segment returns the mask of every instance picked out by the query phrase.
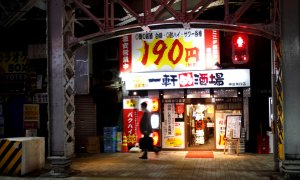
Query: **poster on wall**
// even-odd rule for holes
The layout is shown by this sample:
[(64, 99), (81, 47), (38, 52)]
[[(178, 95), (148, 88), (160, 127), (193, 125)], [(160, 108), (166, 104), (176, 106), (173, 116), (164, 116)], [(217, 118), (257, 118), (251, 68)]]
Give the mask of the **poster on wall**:
[(174, 136), (175, 134), (175, 126), (174, 128), (175, 123), (175, 119), (174, 115), (175, 109), (174, 104), (173, 104), (168, 103), (164, 104), (164, 119), (166, 128), (166, 132), (165, 135), (168, 136)]
[(25, 129), (38, 129), (39, 127), (40, 116), (39, 109), (39, 104), (24, 104), (23, 107), (24, 126)]
[(220, 61), (219, 32), (218, 30), (206, 29), (199, 29), (193, 28), (188, 30), (184, 29), (168, 29), (156, 31), (138, 33), (134, 33), (130, 35), (121, 37), (119, 42), (120, 50), (119, 54), (120, 62), (120, 72), (125, 73), (139, 72), (170, 71), (193, 70), (218, 69), (217, 65)]
[(162, 124), (162, 147), (165, 148), (184, 148), (185, 146), (185, 138), (184, 120), (183, 116), (184, 112), (184, 103), (165, 103), (164, 106), (164, 121)]

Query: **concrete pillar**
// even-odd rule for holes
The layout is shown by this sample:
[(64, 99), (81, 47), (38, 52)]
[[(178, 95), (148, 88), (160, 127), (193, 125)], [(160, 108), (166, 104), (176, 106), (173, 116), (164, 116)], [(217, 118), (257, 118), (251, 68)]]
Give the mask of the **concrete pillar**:
[(284, 157), (282, 163), (282, 169), (285, 174), (285, 179), (296, 179), (300, 177), (300, 143), (299, 139), (300, 135), (300, 89), (300, 70), (298, 69), (300, 66), (300, 46), (299, 42), (300, 28), (299, 24), (300, 22), (299, 14), (300, 8), (300, 0), (281, 0), (281, 26), (282, 60), (282, 68), (283, 82), (282, 86), (283, 94), (283, 101), (284, 123), (283, 125), (284, 129), (284, 141), (283, 145), (284, 149)]
[[(51, 170), (48, 175), (58, 177), (64, 177), (69, 175), (70, 171), (71, 158), (74, 156), (74, 115), (75, 111), (74, 102), (74, 56), (72, 52), (68, 51), (68, 44), (66, 35), (70, 34), (69, 30), (72, 23), (65, 23), (66, 19), (69, 19), (68, 13), (65, 13), (67, 8), (63, 0), (52, 0), (48, 1), (47, 18), (47, 26), (48, 69), (48, 85), (49, 105), (48, 109), (49, 119), (48, 129), (49, 137), (49, 151), (48, 158), (51, 162)], [(67, 28), (64, 25), (69, 24)]]

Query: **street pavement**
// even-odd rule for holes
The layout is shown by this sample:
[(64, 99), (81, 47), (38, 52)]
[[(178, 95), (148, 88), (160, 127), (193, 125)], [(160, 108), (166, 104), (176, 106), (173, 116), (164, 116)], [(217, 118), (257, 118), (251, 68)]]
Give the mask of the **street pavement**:
[(107, 179), (121, 179), (125, 180), (142, 179), (160, 179), (165, 180), (169, 179), (204, 180), (268, 180), (272, 179), (277, 180), (284, 179), (282, 173), (274, 171), (274, 165), (273, 154), (261, 154), (243, 153), (238, 156), (235, 154), (224, 154), (220, 151), (213, 152), (214, 156), (213, 158), (186, 158), (187, 151), (161, 151), (158, 156), (152, 152), (149, 153), (149, 157), (147, 160), (139, 159), (140, 153), (131, 153), (133, 152), (123, 153), (119, 152), (115, 153), (80, 154), (76, 154), (76, 157), (72, 159), (72, 163), (70, 171), (67, 175), (51, 173), (50, 164), (47, 162), (44, 169), (32, 172), (21, 177), (0, 176), (0, 180), (25, 179), (41, 179), (45, 180), (50, 179), (90, 180)]

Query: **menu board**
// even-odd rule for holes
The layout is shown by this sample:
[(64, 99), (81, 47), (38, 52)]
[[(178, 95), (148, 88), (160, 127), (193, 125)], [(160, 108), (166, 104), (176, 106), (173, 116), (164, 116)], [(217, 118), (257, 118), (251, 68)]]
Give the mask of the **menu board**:
[(242, 116), (240, 115), (228, 115), (226, 118), (226, 128), (225, 137), (229, 139), (230, 133), (231, 128), (233, 132), (233, 137), (231, 138), (240, 138), (241, 124)]

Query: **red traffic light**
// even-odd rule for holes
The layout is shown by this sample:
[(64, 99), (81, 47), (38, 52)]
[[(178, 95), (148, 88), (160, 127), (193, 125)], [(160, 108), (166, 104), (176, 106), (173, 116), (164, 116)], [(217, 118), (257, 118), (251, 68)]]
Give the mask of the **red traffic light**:
[(233, 37), (234, 46), (238, 48), (244, 48), (246, 43), (246, 38), (240, 35), (237, 35)]
[(237, 34), (232, 37), (232, 62), (235, 64), (242, 64), (247, 63), (249, 59), (248, 50), (248, 36), (245, 34)]

